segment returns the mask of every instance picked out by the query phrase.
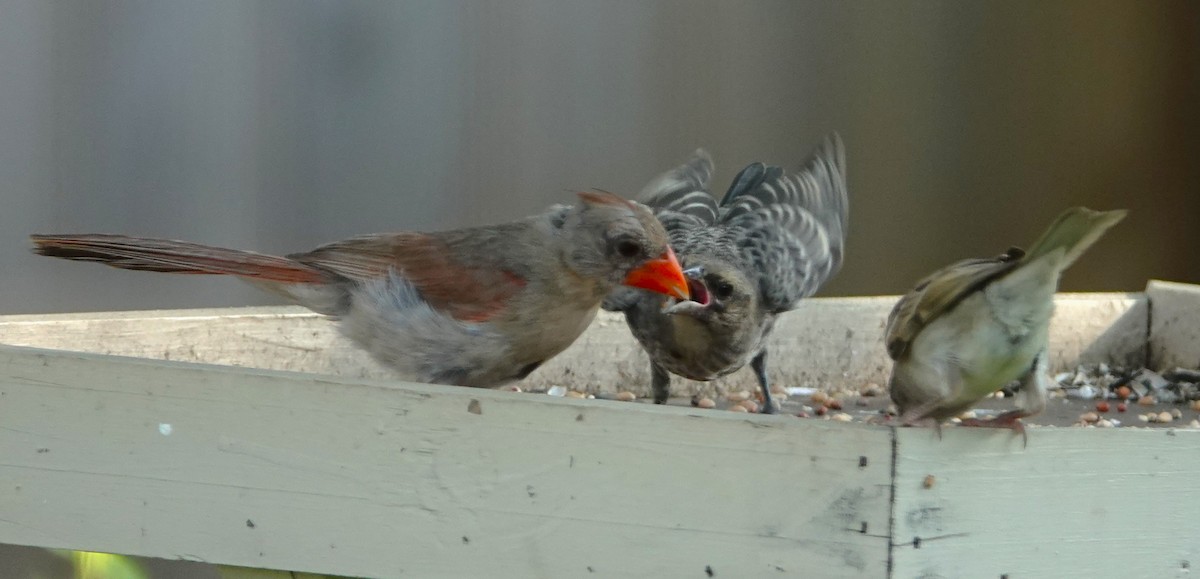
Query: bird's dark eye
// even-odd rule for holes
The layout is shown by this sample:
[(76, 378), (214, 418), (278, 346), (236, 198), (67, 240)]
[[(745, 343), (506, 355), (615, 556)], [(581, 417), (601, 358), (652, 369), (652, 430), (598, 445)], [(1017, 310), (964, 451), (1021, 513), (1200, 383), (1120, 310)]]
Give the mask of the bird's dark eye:
[(716, 298), (724, 300), (730, 297), (733, 292), (733, 287), (729, 282), (718, 279), (711, 284), (711, 291)]
[(643, 251), (642, 246), (638, 242), (627, 239), (617, 241), (616, 248), (617, 253), (623, 257), (630, 258), (640, 255)]

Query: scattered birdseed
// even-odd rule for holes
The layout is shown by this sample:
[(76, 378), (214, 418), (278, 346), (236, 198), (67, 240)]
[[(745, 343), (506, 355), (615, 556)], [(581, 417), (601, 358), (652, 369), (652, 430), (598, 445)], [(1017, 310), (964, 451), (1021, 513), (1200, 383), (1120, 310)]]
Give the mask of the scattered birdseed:
[(750, 393), (744, 389), (740, 391), (734, 392), (729, 393), (726, 397), (729, 402), (738, 403), (746, 400), (750, 398)]

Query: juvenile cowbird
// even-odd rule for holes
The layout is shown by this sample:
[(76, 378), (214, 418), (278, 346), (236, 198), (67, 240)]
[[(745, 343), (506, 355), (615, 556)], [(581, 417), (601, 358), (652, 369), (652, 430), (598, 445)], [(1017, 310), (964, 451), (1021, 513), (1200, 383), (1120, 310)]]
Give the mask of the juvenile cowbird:
[(907, 425), (931, 419), (937, 423), (960, 414), (1013, 380), (1021, 379), (1022, 401), (1017, 410), (1006, 412), (990, 420), (964, 419), (961, 425), (1011, 428), (1025, 436), (1020, 418), (1034, 415), (1044, 409), (1048, 331), (1060, 274), (1127, 213), (1123, 210), (1099, 212), (1079, 207), (1064, 211), (1027, 253), (1016, 247), (995, 258), (963, 260), (942, 269), (922, 280), (894, 306), (888, 320), (885, 339), (888, 353), (895, 362), (890, 382), (891, 397), (900, 412), (900, 421)]
[(708, 381), (731, 373), (750, 363), (764, 396), (763, 412), (774, 412), (766, 366), (766, 342), (777, 316), (794, 308), (801, 299), (811, 295), (840, 268), (847, 225), (847, 200), (844, 151), (839, 135), (831, 134), (811, 155), (799, 172), (788, 174), (780, 167), (754, 163), (742, 168), (719, 203), (707, 189), (714, 168), (708, 153), (698, 149), (687, 163), (654, 179), (638, 198), (651, 207), (669, 232), (671, 243), (686, 271), (691, 299), (680, 300), (620, 287), (605, 301), (605, 309), (624, 312), (630, 329), (650, 357), (654, 402), (663, 404), (669, 396), (670, 372), (693, 380)]
[(591, 322), (603, 298), (620, 284), (682, 298), (687, 296), (686, 283), (663, 228), (646, 207), (608, 193), (581, 193), (576, 206), (556, 206), (542, 214), (499, 225), (429, 233), (404, 232), (360, 236), (318, 247), (312, 251), (281, 257), (170, 240), (92, 234), (31, 236), (38, 254), (74, 260), (98, 261), (117, 268), (180, 273), (233, 275), (315, 311), (336, 318), (344, 335), (407, 380), (487, 388), (522, 378), (569, 346)]

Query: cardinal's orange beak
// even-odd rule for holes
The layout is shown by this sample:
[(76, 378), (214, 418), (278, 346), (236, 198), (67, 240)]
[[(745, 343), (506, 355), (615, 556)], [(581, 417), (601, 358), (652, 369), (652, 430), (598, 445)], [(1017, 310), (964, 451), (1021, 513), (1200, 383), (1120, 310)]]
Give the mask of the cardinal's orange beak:
[(624, 281), (624, 285), (656, 292), (680, 299), (688, 299), (690, 295), (688, 290), (688, 286), (679, 263), (673, 251), (669, 247), (664, 255), (658, 258), (650, 260), (628, 274)]

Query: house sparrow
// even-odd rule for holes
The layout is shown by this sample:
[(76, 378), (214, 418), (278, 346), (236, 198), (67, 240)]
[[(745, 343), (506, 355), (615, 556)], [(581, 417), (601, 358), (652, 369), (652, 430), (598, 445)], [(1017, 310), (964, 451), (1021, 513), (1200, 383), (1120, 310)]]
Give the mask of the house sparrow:
[(888, 318), (885, 337), (888, 354), (895, 361), (890, 382), (891, 397), (900, 412), (900, 421), (907, 425), (930, 418), (938, 424), (967, 410), (978, 401), (1016, 379), (1020, 379), (1023, 399), (1017, 410), (1004, 413), (991, 420), (964, 419), (961, 425), (1011, 428), (1025, 435), (1020, 418), (1037, 414), (1045, 408), (1048, 329), (1060, 274), (1109, 229), (1127, 215), (1125, 210), (1099, 212), (1077, 206), (1064, 212), (1026, 253), (1016, 247), (995, 258), (969, 259), (950, 265), (925, 278), (896, 304)]

